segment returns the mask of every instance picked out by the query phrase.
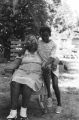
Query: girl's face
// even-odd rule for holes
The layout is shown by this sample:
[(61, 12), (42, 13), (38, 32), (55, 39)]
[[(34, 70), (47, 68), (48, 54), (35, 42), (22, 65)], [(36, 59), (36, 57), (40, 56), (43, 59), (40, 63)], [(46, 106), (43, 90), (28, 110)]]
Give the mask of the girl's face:
[(50, 41), (49, 38), (49, 32), (48, 31), (44, 31), (41, 36), (43, 41), (47, 43)]

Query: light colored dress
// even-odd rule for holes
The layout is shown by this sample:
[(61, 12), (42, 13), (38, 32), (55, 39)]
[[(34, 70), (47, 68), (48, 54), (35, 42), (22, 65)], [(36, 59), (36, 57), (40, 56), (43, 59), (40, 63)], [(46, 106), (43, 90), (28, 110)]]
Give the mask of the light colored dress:
[(22, 63), (19, 67), (14, 73), (12, 77), (12, 81), (15, 81), (22, 84), (25, 84), (31, 88), (35, 91), (36, 91), (36, 92), (40, 90), (43, 82), (42, 80), (42, 76), (41, 73), (42, 75), (41, 66), (41, 59), (37, 53), (36, 51), (34, 54), (30, 54), (27, 50), (22, 58)]
[[(48, 43), (46, 43), (41, 40), (39, 40), (38, 43), (38, 52), (41, 57), (42, 61), (42, 63), (46, 62), (49, 58), (50, 57), (54, 58), (58, 57), (57, 51), (57, 47), (54, 41), (50, 40), (50, 42)], [(57, 67), (56, 71), (53, 71), (53, 73), (57, 76), (59, 76), (59, 65), (57, 65)]]

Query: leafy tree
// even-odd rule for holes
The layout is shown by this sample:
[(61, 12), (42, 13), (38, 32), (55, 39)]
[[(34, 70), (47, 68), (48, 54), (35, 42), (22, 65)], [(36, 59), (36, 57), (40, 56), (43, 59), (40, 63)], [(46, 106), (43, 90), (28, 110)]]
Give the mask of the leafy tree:
[(2, 42), (6, 50), (4, 51), (7, 51), (8, 47), (10, 50), (11, 39), (12, 41), (12, 39), (16, 41), (17, 39), (19, 42), (19, 39), (23, 40), (25, 34), (27, 35), (31, 33), (37, 35), (38, 35), (39, 31), (38, 33), (40, 27), (45, 25), (48, 18), (48, 16), (46, 6), (46, 2), (43, 0), (0, 0), (0, 39)]
[[(3, 36), (9, 35), (10, 35), (10, 33), (15, 35), (16, 37), (20, 38), (20, 37), (22, 38), (23, 37), (23, 33), (27, 33), (26, 34), (33, 32), (34, 34), (38, 34), (38, 31), (40, 27), (45, 25), (48, 18), (48, 16), (46, 8), (46, 2), (43, 0), (38, 1), (40, 0), (4, 0), (2, 1), (0, 0), (0, 7), (1, 5), (0, 12), (0, 36), (2, 36), (2, 38), (4, 33), (5, 35)], [(3, 25), (3, 29), (2, 27)], [(7, 29), (7, 33), (6, 31)], [(6, 36), (8, 37), (10, 36)]]
[(73, 27), (75, 23), (73, 19), (74, 17), (72, 14), (71, 10), (70, 10), (68, 5), (65, 3), (63, 4), (59, 4), (59, 6), (53, 5), (51, 5), (50, 13), (51, 11), (50, 22), (52, 26), (53, 24), (53, 26), (56, 30), (57, 31), (60, 33), (64, 32), (65, 30), (69, 28), (72, 29), (72, 27)]
[[(17, 0), (17, 4), (15, 5), (16, 7), (15, 6), (16, 9), (15, 10), (16, 12), (19, 11), (18, 7), (22, 8), (20, 7), (23, 6), (25, 3), (25, 8), (27, 6), (29, 13), (34, 21), (34, 23), (38, 30), (40, 28), (38, 27), (45, 25), (46, 22), (48, 18), (48, 13), (47, 15), (46, 6), (47, 8), (45, 0), (39, 0), (41, 1), (37, 0)], [(23, 15), (27, 16), (27, 11), (24, 11), (24, 6), (22, 11), (24, 12), (22, 13), (26, 13)]]

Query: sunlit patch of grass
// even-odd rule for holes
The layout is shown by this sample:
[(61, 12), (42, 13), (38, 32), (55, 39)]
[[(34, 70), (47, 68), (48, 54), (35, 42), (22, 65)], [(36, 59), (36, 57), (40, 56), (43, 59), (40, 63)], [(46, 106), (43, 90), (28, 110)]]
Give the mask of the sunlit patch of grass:
[(79, 98), (76, 98), (76, 101), (79, 102)]
[(58, 120), (79, 120), (79, 118), (78, 118), (71, 114), (67, 115), (65, 114)]
[(72, 88), (68, 87), (67, 89), (67, 93), (72, 94), (78, 95), (79, 94), (79, 90), (78, 89), (74, 87)]

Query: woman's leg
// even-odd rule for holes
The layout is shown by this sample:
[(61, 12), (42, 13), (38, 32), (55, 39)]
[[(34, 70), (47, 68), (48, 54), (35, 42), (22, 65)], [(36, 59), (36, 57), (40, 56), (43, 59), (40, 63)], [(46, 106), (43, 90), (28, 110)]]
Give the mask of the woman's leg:
[(17, 117), (17, 105), (20, 91), (20, 84), (16, 82), (12, 81), (11, 84), (10, 88), (11, 86), (11, 108), (10, 113), (7, 117), (7, 119), (12, 119)]
[(20, 112), (20, 116), (25, 118), (26, 116), (27, 118), (27, 107), (30, 100), (30, 98), (32, 94), (32, 89), (25, 85), (21, 85), (22, 87), (22, 106)]
[(60, 92), (58, 85), (58, 78), (52, 71), (51, 73), (52, 83), (53, 89), (54, 89), (57, 100), (58, 106), (62, 106), (61, 105)]
[(11, 109), (15, 109), (13, 110), (17, 109), (17, 105), (20, 93), (20, 84), (14, 81), (12, 81), (11, 84)]
[(33, 91), (31, 88), (26, 85), (22, 85), (22, 107), (25, 107), (26, 108), (28, 104)]

